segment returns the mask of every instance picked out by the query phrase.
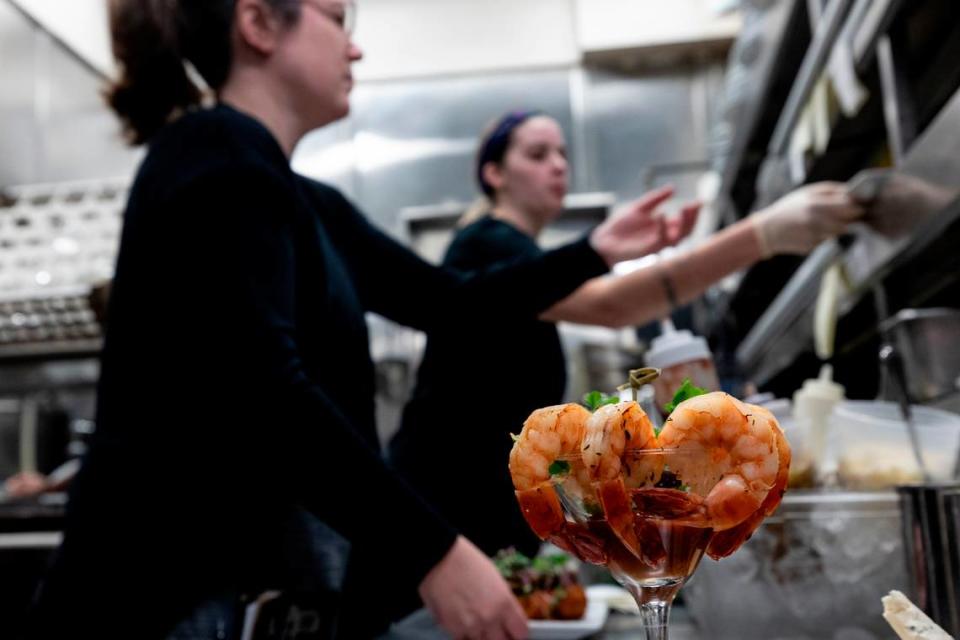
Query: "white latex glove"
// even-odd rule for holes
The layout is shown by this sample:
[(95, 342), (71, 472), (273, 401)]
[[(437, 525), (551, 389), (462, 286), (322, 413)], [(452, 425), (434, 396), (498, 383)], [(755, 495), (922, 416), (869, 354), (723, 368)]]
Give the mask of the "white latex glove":
[(864, 209), (850, 197), (844, 184), (832, 182), (822, 182), (804, 186), (790, 193), (751, 216), (764, 257), (783, 254), (802, 255), (808, 253), (824, 240), (845, 233), (849, 224), (863, 217)]
[(419, 586), (419, 592), (427, 608), (432, 612), (437, 623), (455, 639), (520, 640), (527, 638), (528, 628), (526, 617), (509, 587), (490, 560), (463, 536), (458, 536), (454, 544), (444, 558), (428, 573)]
[(679, 216), (668, 218), (657, 207), (672, 196), (675, 188), (666, 186), (648, 192), (639, 198), (619, 208), (592, 232), (590, 240), (593, 247), (610, 266), (621, 261), (638, 258), (675, 244), (685, 237), (693, 229), (701, 204), (696, 202), (685, 204)]

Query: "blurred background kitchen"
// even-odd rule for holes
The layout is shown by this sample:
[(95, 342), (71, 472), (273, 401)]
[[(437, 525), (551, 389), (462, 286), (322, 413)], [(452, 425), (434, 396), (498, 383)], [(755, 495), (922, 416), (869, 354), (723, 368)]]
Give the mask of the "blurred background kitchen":
[[(871, 207), (867, 226), (802, 258), (778, 257), (726, 280), (672, 318), (675, 327), (705, 338), (722, 387), (739, 395), (762, 391), (782, 419), (794, 444), (797, 491), (742, 552), (718, 565), (707, 561), (685, 592), (692, 627), (710, 625), (712, 638), (733, 637), (746, 615), (764, 638), (885, 638), (878, 597), (894, 587), (913, 595), (947, 630), (960, 631), (957, 529), (960, 501), (954, 488), (960, 431), (960, 262), (960, 208), (955, 198), (960, 182), (960, 17), (955, 0), (360, 0), (357, 42), (364, 49), (349, 117), (304, 139), (293, 157), (296, 171), (336, 184), (381, 227), (438, 263), (455, 223), (475, 196), (472, 171), (477, 135), (491, 119), (511, 108), (541, 108), (568, 132), (572, 177), (565, 213), (544, 237), (548, 245), (582, 232), (618, 204), (664, 183), (676, 184), (679, 198), (706, 201), (692, 243), (804, 183), (824, 179), (844, 181)], [(104, 0), (0, 0), (0, 481), (22, 472), (66, 473), (60, 465), (83, 454), (85, 438), (92, 432), (102, 317), (96, 287), (111, 278), (127, 189), (140, 152), (125, 147), (99, 92), (111, 69)], [(55, 491), (0, 503), (0, 625), (16, 624), (57, 534), (65, 498)], [(572, 400), (592, 389), (610, 390), (644, 359), (664, 327), (657, 325), (619, 331), (563, 325)], [(384, 440), (392, 434), (410, 390), (425, 338), (417, 333), (370, 316), (372, 350), (377, 364), (379, 425)], [(173, 299), (165, 301), (169, 322), (202, 325), (204, 321)], [(919, 457), (914, 454), (900, 405), (911, 404)], [(896, 483), (927, 478), (927, 491), (894, 491)], [(649, 267), (655, 256), (617, 269)]]

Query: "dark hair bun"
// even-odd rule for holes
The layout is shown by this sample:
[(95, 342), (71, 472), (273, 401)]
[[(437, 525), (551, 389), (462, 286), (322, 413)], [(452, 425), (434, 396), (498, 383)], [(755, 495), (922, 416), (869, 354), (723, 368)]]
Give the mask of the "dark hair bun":
[(113, 52), (120, 68), (120, 76), (106, 92), (107, 102), (122, 121), (125, 134), (132, 144), (144, 143), (176, 114), (200, 102), (201, 92), (190, 80), (184, 67), (178, 40), (177, 0), (112, 0), (110, 4), (110, 23)]

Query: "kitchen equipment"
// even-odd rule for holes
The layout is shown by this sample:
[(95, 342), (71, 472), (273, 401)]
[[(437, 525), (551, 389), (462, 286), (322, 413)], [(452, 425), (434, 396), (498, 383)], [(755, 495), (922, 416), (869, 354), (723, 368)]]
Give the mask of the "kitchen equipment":
[(938, 624), (953, 635), (960, 633), (960, 586), (960, 565), (957, 554), (960, 498), (960, 485), (952, 484), (913, 485), (896, 487), (901, 501), (905, 558), (912, 589), (909, 593), (916, 604)]
[(719, 383), (711, 352), (706, 340), (686, 330), (677, 330), (669, 319), (663, 319), (661, 323), (661, 335), (653, 339), (645, 357), (647, 367), (661, 369), (660, 376), (653, 382), (656, 403), (661, 412), (666, 404), (671, 402), (675, 393), (685, 379), (690, 379), (693, 384), (711, 391), (719, 390)]
[[(922, 480), (921, 471), (912, 452), (907, 429), (901, 416), (901, 410), (895, 403), (879, 401), (845, 401), (834, 408), (829, 421), (830, 437), (827, 458), (836, 465), (839, 484), (849, 489), (879, 489)], [(948, 481), (952, 479), (954, 461), (960, 448), (960, 415), (932, 408), (914, 405), (911, 410), (925, 467), (933, 481)]]
[(20, 445), (21, 423), (20, 411), (21, 405), (20, 400), (16, 398), (1, 398), (0, 403), (0, 481), (20, 471)]
[(882, 368), (887, 372), (887, 380), (893, 383), (900, 413), (906, 428), (911, 450), (922, 478), (924, 482), (929, 482), (931, 478), (924, 462), (916, 426), (913, 416), (903, 368), (902, 360), (892, 345), (886, 344), (881, 347), (879, 356)]
[(913, 402), (928, 403), (959, 392), (958, 379), (960, 372), (960, 310), (948, 308), (932, 308), (928, 309), (904, 309), (881, 325), (881, 331), (897, 349), (903, 361), (904, 375), (909, 395)]
[(819, 490), (788, 492), (780, 507), (736, 554), (719, 562), (705, 560), (683, 591), (685, 602), (700, 629), (710, 629), (709, 640), (742, 640), (747, 637), (774, 640), (888, 639), (889, 629), (879, 613), (880, 598), (892, 589), (904, 590), (909, 583), (903, 555), (898, 495), (894, 492), (846, 492)]
[(606, 393), (612, 392), (627, 377), (630, 370), (637, 366), (638, 358), (637, 352), (613, 342), (588, 341), (582, 343), (581, 348), (587, 390), (601, 390)]
[(52, 290), (38, 293), (32, 297), (14, 297), (0, 292), (0, 359), (61, 355), (79, 353), (95, 353), (100, 349), (102, 333), (101, 327), (88, 299), (89, 289), (85, 287), (76, 287), (69, 289)]

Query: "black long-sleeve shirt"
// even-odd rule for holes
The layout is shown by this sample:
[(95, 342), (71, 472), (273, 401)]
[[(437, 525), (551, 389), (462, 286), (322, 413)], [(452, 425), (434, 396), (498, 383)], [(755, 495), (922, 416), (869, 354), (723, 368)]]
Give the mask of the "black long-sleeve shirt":
[(372, 368), (363, 313), (369, 310), (430, 331), (469, 318), (534, 314), (606, 267), (584, 240), (542, 257), (467, 278), (429, 266), (373, 228), (334, 189), (306, 185), (293, 174), (279, 145), (261, 123), (225, 105), (184, 115), (155, 136), (135, 181), (127, 208), (111, 300), (98, 397), (98, 426), (90, 452), (70, 493), (65, 540), (43, 592), (35, 635), (54, 637), (66, 623), (74, 636), (87, 629), (103, 638), (118, 636), (159, 637), (203, 598), (224, 585), (261, 586), (268, 582), (284, 535), (279, 524), (288, 505), (303, 505), (368, 553), (382, 555), (390, 589), (412, 589), (449, 549), (456, 532), (383, 464), (375, 445)]
[[(528, 554), (535, 553), (540, 543), (524, 520), (516, 502), (507, 467), (511, 433), (519, 433), (527, 416), (536, 408), (561, 403), (566, 383), (565, 360), (556, 326), (533, 315), (512, 318), (496, 325), (480, 319), (462, 324), (454, 330), (442, 330), (430, 333), (412, 397), (404, 411), (401, 428), (389, 445), (392, 464), (448, 520), (489, 555), (511, 545)], [(443, 265), (470, 274), (521, 259), (534, 260), (545, 254), (531, 237), (506, 222), (485, 216), (459, 231), (445, 254)], [(446, 446), (451, 439), (463, 443), (453, 455)], [(471, 411), (461, 410), (463, 396), (473, 398)], [(455, 474), (461, 478), (456, 484), (437, 480)], [(454, 368), (460, 369), (457, 377), (449, 374)]]

